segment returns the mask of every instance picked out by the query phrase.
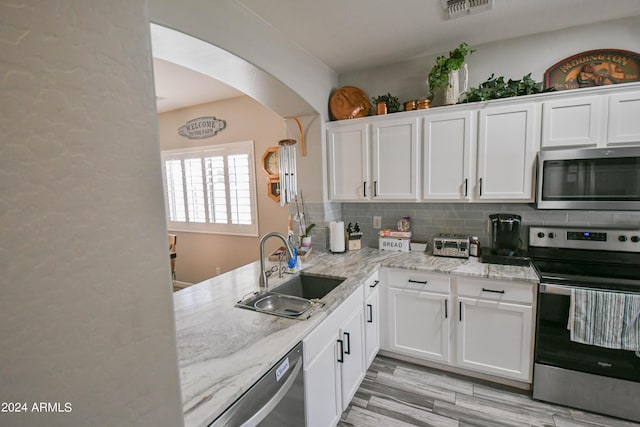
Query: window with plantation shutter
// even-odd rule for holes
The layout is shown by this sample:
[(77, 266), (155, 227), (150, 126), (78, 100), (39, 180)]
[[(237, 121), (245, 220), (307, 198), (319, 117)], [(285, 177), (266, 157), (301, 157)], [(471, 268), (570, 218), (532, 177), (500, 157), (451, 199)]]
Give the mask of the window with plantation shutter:
[(163, 173), (165, 190), (166, 212), (169, 230), (253, 236), (258, 235), (255, 189), (253, 141), (240, 142), (166, 151), (162, 152)]

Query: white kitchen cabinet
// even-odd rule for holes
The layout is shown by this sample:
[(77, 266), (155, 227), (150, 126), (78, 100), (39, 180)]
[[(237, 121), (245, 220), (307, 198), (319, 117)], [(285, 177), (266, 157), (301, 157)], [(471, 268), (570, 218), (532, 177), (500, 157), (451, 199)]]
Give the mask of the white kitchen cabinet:
[(388, 274), (388, 303), (389, 315), (388, 350), (429, 360), (447, 363), (449, 359), (450, 322), (449, 315), (450, 310), (449, 280), (448, 276), (434, 275), (410, 271), (390, 270)]
[(375, 358), (380, 348), (380, 295), (377, 277), (377, 272), (374, 279), (365, 282), (365, 296), (364, 315), (365, 337), (365, 369), (368, 369)]
[(342, 326), (339, 333), (339, 350), (340, 356), (341, 383), (342, 409), (346, 410), (349, 404), (365, 375), (364, 323), (363, 311), (358, 308)]
[(389, 268), (386, 272), (387, 313), (388, 333), (384, 338), (382, 348), (386, 351), (467, 370), (530, 383), (532, 378), (532, 366), (536, 285), (531, 283), (456, 276)]
[(340, 373), (337, 364), (337, 341), (331, 338), (316, 356), (304, 369), (305, 380), (306, 422), (307, 427), (318, 427), (335, 426), (340, 419), (342, 411)]
[(389, 288), (390, 325), (390, 350), (400, 353), (418, 357), (429, 360), (447, 362), (449, 361), (449, 338), (448, 299), (447, 295), (394, 288)]
[(534, 287), (529, 284), (501, 281), (493, 281), (481, 279), (457, 279), (457, 322), (455, 334), (456, 338), (456, 365), (460, 367), (522, 381), (531, 382), (532, 370), (533, 327), (534, 322), (533, 309)]
[(608, 135), (607, 139), (608, 145), (625, 144), (640, 144), (640, 91), (626, 92), (613, 94), (609, 96)]
[(417, 200), (418, 196), (418, 134), (417, 129), (418, 119), (414, 117), (404, 118), (385, 118), (373, 123), (371, 139), (373, 192), (373, 198), (377, 200)]
[(369, 173), (369, 144), (368, 125), (363, 123), (344, 126), (331, 127), (327, 129), (327, 147), (329, 174), (329, 195), (332, 200), (343, 201), (350, 201), (367, 200), (371, 197)]
[(423, 183), (422, 198), (426, 200), (468, 200), (471, 194), (470, 189), (473, 160), (472, 159), (472, 150), (476, 142), (475, 133), (476, 127), (474, 122), (476, 115), (475, 111), (468, 110), (451, 113), (439, 113), (426, 116), (423, 120), (422, 154), (423, 176)]
[(574, 97), (567, 99), (556, 99), (543, 102), (542, 111), (542, 132), (541, 149), (558, 148), (577, 148), (596, 147), (604, 144), (606, 131), (606, 118), (607, 102), (606, 97), (595, 95), (583, 97)]
[(526, 103), (483, 108), (479, 113), (478, 138), (477, 178), (475, 191), (476, 199), (483, 201), (508, 201), (533, 202), (535, 198), (534, 185), (535, 161), (540, 142), (539, 133), (539, 103)]
[(336, 425), (365, 375), (364, 358), (364, 316), (363, 312), (364, 296), (363, 288), (361, 286), (352, 294), (303, 340), (303, 347), (306, 412), (306, 425), (310, 427), (324, 427)]

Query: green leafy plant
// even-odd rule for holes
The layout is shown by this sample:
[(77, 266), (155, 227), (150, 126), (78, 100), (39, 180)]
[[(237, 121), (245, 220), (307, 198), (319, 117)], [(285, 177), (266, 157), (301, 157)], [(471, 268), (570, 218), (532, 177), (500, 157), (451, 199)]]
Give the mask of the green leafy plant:
[(476, 88), (471, 88), (466, 92), (465, 99), (461, 102), (473, 102), (510, 97), (534, 94), (553, 91), (556, 90), (554, 88), (542, 89), (542, 82), (537, 82), (531, 78), (531, 72), (519, 80), (514, 80), (510, 79), (506, 81), (503, 76), (495, 77), (493, 73), (486, 81), (482, 83)]
[(311, 224), (310, 224), (305, 228), (305, 232), (303, 236), (300, 237), (309, 237), (310, 233), (310, 232), (315, 226), (315, 224), (313, 223)]
[(429, 87), (429, 99), (433, 100), (435, 92), (445, 89), (449, 83), (449, 72), (459, 70), (463, 66), (465, 57), (475, 51), (467, 43), (463, 42), (456, 48), (449, 52), (449, 57), (442, 56), (436, 57), (436, 63), (430, 71), (427, 79), (427, 83)]
[(387, 107), (387, 111), (390, 113), (398, 112), (400, 109), (400, 105), (398, 97), (392, 96), (389, 92), (388, 94), (374, 97), (372, 99), (374, 106), (380, 102), (384, 102)]

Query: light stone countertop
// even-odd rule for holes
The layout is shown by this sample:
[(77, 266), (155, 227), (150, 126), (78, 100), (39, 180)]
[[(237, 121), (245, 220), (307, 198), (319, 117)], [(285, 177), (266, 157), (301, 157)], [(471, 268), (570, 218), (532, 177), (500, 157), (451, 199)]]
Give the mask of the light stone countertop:
[[(187, 427), (206, 426), (247, 390), (296, 344), (315, 328), (322, 320), (356, 290), (371, 273), (380, 267), (409, 269), (483, 278), (524, 281), (535, 284), (540, 281), (532, 268), (484, 264), (474, 258), (464, 259), (438, 257), (416, 252), (388, 252), (370, 248), (339, 254), (315, 252), (303, 266), (303, 270), (311, 273), (348, 278), (322, 300), (327, 303), (307, 320), (294, 320), (233, 307), (235, 303), (247, 294), (258, 290), (259, 262), (255, 262), (174, 293), (174, 301), (178, 354), (185, 421)], [(283, 279), (270, 279), (270, 288), (278, 285)]]

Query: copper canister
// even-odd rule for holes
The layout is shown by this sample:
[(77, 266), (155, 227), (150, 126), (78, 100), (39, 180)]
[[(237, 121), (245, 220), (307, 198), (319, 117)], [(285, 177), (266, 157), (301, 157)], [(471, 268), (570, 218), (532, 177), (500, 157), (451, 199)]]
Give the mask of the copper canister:
[(428, 99), (422, 99), (417, 101), (417, 109), (426, 109), (430, 107), (430, 102), (432, 102)]
[(407, 111), (411, 111), (416, 109), (417, 107), (417, 102), (416, 100), (412, 100), (404, 103), (404, 110)]

